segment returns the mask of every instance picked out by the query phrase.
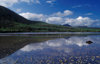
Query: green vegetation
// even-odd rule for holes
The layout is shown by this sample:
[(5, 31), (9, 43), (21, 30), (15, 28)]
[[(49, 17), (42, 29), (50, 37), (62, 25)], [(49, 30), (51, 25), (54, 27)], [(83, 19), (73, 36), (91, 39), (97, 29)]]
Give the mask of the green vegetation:
[(0, 28), (0, 32), (100, 32), (100, 29), (98, 28), (79, 28), (69, 27), (58, 25), (49, 24), (45, 23), (39, 23), (31, 24), (27, 24), (19, 23), (15, 22), (13, 27), (2, 27)]

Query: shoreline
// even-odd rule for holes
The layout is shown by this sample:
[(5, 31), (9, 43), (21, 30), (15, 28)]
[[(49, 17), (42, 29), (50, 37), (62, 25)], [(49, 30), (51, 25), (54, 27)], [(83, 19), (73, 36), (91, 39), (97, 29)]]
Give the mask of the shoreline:
[(60, 36), (67, 36), (71, 35), (69, 36), (74, 35), (100, 35), (100, 32), (18, 32), (14, 33), (0, 33), (0, 36), (53, 36), (51, 35)]

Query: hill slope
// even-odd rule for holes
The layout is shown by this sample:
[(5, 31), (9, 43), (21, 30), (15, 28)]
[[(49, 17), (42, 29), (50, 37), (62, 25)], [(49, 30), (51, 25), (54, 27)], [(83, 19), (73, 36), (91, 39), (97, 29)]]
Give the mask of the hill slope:
[(38, 32), (43, 31), (63, 31), (61, 28), (64, 26), (50, 24), (44, 23), (46, 22), (34, 21), (28, 20), (21, 16), (10, 10), (9, 9), (2, 6), (0, 6), (0, 32), (24, 32), (29, 31), (36, 32), (40, 31)]
[(12, 26), (14, 22), (24, 23), (25, 24), (37, 23), (39, 22), (35, 21), (34, 22), (26, 19), (12, 11), (7, 8), (6, 8), (2, 6), (0, 6), (0, 27), (7, 27)]
[(32, 21), (28, 20), (21, 16), (10, 10), (9, 9), (2, 6), (0, 6), (0, 32), (69, 32), (67, 31), (75, 32), (100, 32), (100, 30), (98, 27), (97, 29), (93, 28), (80, 28), (78, 27), (79, 28), (74, 27), (64, 26), (59, 25), (49, 24), (44, 22), (36, 21)]

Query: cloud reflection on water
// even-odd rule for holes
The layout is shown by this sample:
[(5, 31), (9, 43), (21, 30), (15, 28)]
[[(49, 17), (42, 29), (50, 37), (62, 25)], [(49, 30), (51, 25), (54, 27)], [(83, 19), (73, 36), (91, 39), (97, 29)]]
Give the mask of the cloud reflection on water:
[(83, 37), (73, 36), (75, 37), (66, 38), (62, 38), (53, 40), (49, 40), (45, 42), (38, 43), (34, 44), (35, 43), (27, 45), (20, 50), (22, 51), (26, 51), (27, 52), (35, 50), (42, 50), (46, 48), (50, 48), (57, 49), (58, 51), (58, 47), (60, 49), (65, 48), (63, 49), (67, 48), (68, 51), (68, 46), (70, 46), (75, 45), (79, 47), (87, 46), (90, 45), (85, 42), (88, 41), (92, 41), (96, 43), (98, 43), (100, 39), (100, 38), (93, 36), (94, 37), (89, 36)]

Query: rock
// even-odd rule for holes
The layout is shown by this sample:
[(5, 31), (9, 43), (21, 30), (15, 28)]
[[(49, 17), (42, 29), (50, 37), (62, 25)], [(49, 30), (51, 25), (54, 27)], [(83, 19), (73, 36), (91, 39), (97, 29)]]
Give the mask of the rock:
[(94, 42), (90, 41), (86, 41), (87, 44), (92, 44)]

